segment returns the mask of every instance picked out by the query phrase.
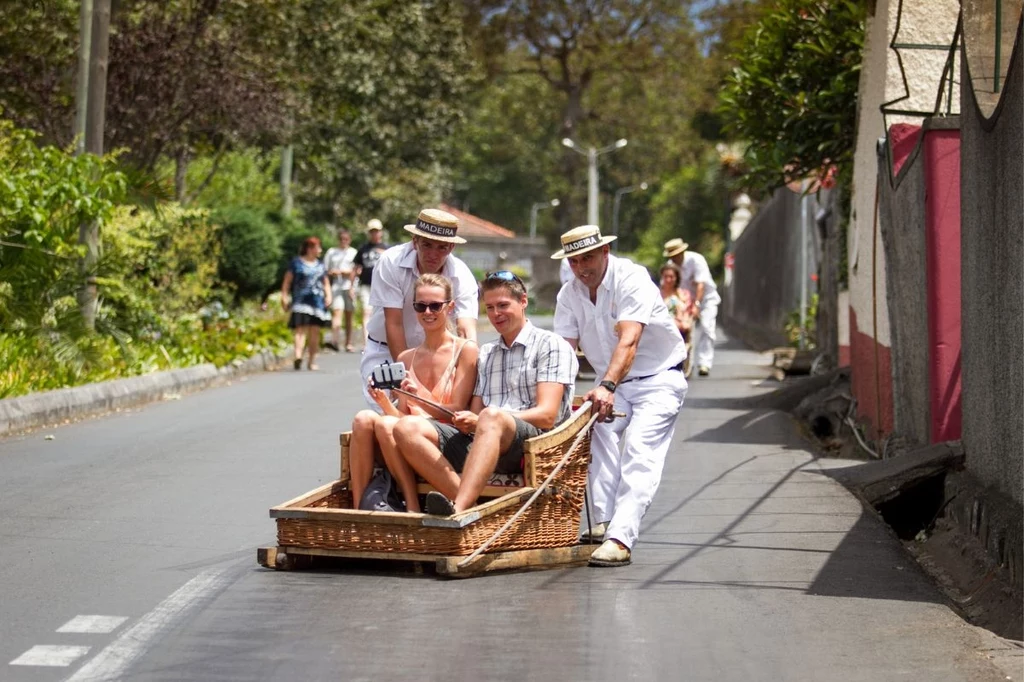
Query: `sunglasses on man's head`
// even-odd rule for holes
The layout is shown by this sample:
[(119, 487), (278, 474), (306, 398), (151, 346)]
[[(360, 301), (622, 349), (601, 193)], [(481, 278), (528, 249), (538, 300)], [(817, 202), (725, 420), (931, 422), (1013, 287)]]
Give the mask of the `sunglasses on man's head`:
[(417, 313), (423, 313), (429, 310), (433, 313), (438, 312), (450, 301), (424, 303), (426, 302), (415, 301), (412, 305), (414, 309)]
[(485, 275), (485, 280), (490, 280), (494, 279), (504, 281), (514, 281), (525, 287), (525, 285), (521, 279), (515, 273), (508, 270), (501, 270), (499, 271), (490, 272)]

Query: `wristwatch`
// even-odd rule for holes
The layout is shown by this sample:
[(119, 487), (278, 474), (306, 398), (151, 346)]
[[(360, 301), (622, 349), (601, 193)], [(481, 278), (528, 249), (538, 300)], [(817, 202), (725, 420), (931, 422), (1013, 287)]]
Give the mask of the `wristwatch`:
[(599, 383), (599, 386), (604, 388), (610, 392), (614, 393), (617, 387), (616, 383), (612, 381), (608, 380), (604, 380)]

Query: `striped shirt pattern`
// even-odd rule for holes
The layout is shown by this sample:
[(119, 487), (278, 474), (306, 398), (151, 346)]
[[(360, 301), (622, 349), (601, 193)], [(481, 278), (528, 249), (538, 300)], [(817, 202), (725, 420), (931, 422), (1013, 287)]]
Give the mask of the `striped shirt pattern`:
[(492, 406), (515, 412), (526, 410), (537, 405), (537, 384), (543, 381), (565, 384), (557, 424), (570, 416), (578, 363), (575, 352), (563, 338), (551, 332), (536, 328), (528, 320), (509, 348), (501, 338), (481, 346), (478, 362), (478, 371), (474, 394), (481, 397), (484, 406)]

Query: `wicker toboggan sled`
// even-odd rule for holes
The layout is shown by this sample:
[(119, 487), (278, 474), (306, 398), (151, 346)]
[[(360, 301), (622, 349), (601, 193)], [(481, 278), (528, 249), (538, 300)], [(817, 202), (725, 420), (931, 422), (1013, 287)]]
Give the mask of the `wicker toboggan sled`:
[[(496, 570), (584, 563), (597, 546), (578, 544), (579, 517), (583, 507), (590, 454), (591, 404), (585, 402), (561, 426), (526, 441), (523, 477), (495, 477), (484, 490), (480, 505), (446, 518), (416, 513), (371, 512), (354, 509), (349, 483), (348, 432), (341, 435), (341, 478), (269, 510), (277, 525), (277, 546), (258, 549), (258, 562), (265, 567), (286, 570), (307, 566), (315, 556), (430, 562), (438, 574), (455, 577)], [(431, 489), (426, 483), (420, 483), (421, 494)]]

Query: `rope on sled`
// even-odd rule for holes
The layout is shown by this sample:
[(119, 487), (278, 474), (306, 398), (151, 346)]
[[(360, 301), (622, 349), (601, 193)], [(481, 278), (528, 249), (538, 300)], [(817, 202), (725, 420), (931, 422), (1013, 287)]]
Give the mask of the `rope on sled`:
[[(569, 460), (598, 418), (598, 413), (594, 413), (576, 437), (568, 450), (551, 472), (521, 508), (501, 527), (487, 540), (471, 554), (457, 564), (457, 568), (464, 568), (477, 559), (498, 538), (522, 516), (542, 493)], [(592, 405), (589, 401), (578, 409), (585, 409)]]

